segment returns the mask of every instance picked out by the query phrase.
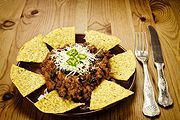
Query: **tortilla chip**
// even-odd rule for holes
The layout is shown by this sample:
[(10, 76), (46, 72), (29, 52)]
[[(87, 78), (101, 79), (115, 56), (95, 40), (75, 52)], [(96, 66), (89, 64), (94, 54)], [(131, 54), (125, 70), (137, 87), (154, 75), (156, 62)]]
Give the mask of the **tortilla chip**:
[(34, 73), (23, 68), (19, 67), (15, 65), (12, 65), (11, 70), (10, 76), (12, 81), (18, 89), (23, 96), (24, 97), (31, 93), (32, 92), (39, 88), (44, 84), (45, 84), (45, 80), (43, 76), (39, 74)]
[(72, 101), (66, 100), (60, 97), (59, 96), (59, 95), (56, 90), (54, 90), (52, 91), (43, 98), (39, 100), (39, 101), (35, 103), (35, 106), (41, 111), (45, 113), (63, 113), (70, 110), (75, 108), (79, 106), (85, 104), (83, 103), (75, 103)]
[(125, 98), (131, 95), (132, 93), (133, 95), (133, 92), (124, 88), (121, 86), (115, 83), (110, 81), (104, 80), (92, 93), (90, 103), (90, 110), (95, 110), (103, 108), (109, 105)]
[(75, 44), (75, 28), (73, 27), (62, 27), (64, 28), (59, 28), (54, 30), (47, 34), (44, 40), (43, 41), (49, 45), (54, 48), (61, 48), (65, 46), (67, 44)]
[(109, 35), (106, 35), (106, 34), (91, 30), (89, 31), (85, 31), (86, 36), (85, 37), (86, 42), (91, 43), (89, 44), (94, 45), (99, 49), (101, 49), (108, 50), (112, 48), (118, 44), (120, 43), (120, 39), (117, 37)]
[(39, 35), (36, 37), (35, 37), (31, 40), (25, 43), (21, 48), (19, 52), (16, 60), (18, 61), (31, 62), (37, 62), (37, 63), (41, 62), (45, 59), (48, 52), (49, 52), (48, 48), (47, 48), (45, 43), (43, 42), (43, 38), (44, 38), (41, 34)]
[(131, 50), (129, 50), (125, 52), (114, 56), (109, 60), (111, 70), (110, 68), (110, 75), (114, 78), (118, 80), (128, 80), (133, 73), (135, 72), (136, 65), (136, 61), (133, 53)]

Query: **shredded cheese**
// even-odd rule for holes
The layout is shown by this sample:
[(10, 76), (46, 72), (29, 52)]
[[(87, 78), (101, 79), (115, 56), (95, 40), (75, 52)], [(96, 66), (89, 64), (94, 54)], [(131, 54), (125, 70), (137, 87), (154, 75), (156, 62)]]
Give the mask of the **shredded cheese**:
[[(76, 44), (67, 47), (62, 50), (55, 49), (53, 50), (53, 54), (51, 54), (51, 58), (54, 62), (56, 66), (59, 70), (61, 70), (72, 71), (66, 76), (70, 76), (68, 75), (77, 73), (82, 74), (88, 72), (89, 72), (89, 68), (92, 63), (95, 59), (95, 54), (91, 53), (90, 52), (88, 48), (76, 43)], [(67, 60), (68, 61), (72, 56), (68, 55), (67, 52), (71, 50), (75, 50), (73, 49), (77, 50), (78, 54), (85, 55), (87, 56), (82, 59), (76, 58), (74, 58), (78, 60), (76, 64), (77, 65), (72, 65), (68, 64)]]

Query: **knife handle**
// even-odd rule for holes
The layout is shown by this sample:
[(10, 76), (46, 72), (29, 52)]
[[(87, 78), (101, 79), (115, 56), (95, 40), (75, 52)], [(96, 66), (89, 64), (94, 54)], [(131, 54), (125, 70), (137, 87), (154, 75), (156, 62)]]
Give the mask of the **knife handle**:
[(155, 63), (156, 69), (157, 67), (158, 79), (158, 87), (159, 91), (158, 102), (159, 104), (165, 107), (169, 106), (173, 104), (173, 101), (169, 93), (168, 88), (167, 82), (165, 78), (163, 69), (164, 65), (164, 63)]
[(154, 92), (153, 88), (149, 75), (147, 64), (147, 62), (145, 62), (143, 63), (144, 77), (144, 91), (143, 89), (144, 95), (144, 100), (143, 109), (143, 113), (148, 116), (152, 117), (160, 114), (160, 111), (158, 106), (155, 100)]

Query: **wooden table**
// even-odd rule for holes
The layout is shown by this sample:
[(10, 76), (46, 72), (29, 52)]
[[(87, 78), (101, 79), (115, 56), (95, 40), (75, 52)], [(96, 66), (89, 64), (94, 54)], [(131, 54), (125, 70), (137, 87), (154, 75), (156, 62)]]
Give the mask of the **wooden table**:
[[(146, 25), (150, 24), (154, 26), (158, 32), (161, 44), (165, 62), (165, 73), (169, 86), (169, 90), (174, 102), (173, 106), (167, 109), (160, 107), (161, 113), (162, 114), (155, 119), (168, 120), (176, 120), (180, 119), (180, 74), (180, 19), (179, 15), (180, 11), (180, 1), (178, 0), (126, 0), (1, 0), (0, 3), (0, 120), (13, 119), (23, 120), (30, 119), (45, 119), (49, 120), (54, 119), (75, 119), (73, 118), (62, 117), (54, 115), (44, 114), (39, 111), (29, 102), (19, 94), (12, 84), (9, 75), (12, 63), (16, 64), (15, 60), (19, 49), (28, 40), (40, 33), (45, 34), (58, 27), (69, 26), (75, 26), (76, 30), (76, 33), (82, 33), (86, 30), (93, 29), (108, 34), (116, 35), (122, 40), (121, 44), (124, 48), (133, 50), (134, 46), (134, 32), (142, 29), (142, 23)], [(143, 74), (142, 67), (137, 61), (137, 77), (133, 91), (136, 93), (133, 96), (114, 107), (96, 115), (79, 118), (84, 120), (88, 119), (103, 120), (120, 120), (118, 119), (127, 120), (125, 119), (132, 120), (149, 119), (142, 114), (143, 92)], [(149, 61), (149, 70), (151, 75), (156, 97), (158, 92), (157, 85), (157, 73), (152, 60), (152, 55), (151, 44), (149, 40), (149, 50), (150, 54)], [(7, 101), (3, 101), (2, 96), (8, 92), (13, 93), (13, 97)]]

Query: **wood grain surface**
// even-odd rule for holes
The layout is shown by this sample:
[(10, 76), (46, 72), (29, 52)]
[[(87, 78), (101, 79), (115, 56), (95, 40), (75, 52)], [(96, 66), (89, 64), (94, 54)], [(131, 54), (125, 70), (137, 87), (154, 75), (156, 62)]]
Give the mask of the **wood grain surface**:
[[(56, 119), (65, 120), (70, 120), (74, 119), (83, 120), (142, 120), (147, 119), (172, 120), (176, 120), (180, 119), (180, 40), (180, 0), (0, 0), (0, 120), (52, 120)], [(169, 86), (169, 90), (174, 102), (174, 105), (168, 108), (160, 107), (161, 115), (154, 118), (148, 118), (142, 114), (143, 94), (143, 74), (142, 67), (137, 61), (137, 75), (135, 85), (133, 90), (135, 94), (114, 107), (100, 113), (90, 116), (74, 118), (57, 116), (57, 115), (44, 114), (35, 108), (27, 99), (23, 98), (17, 90), (12, 84), (9, 74), (12, 63), (16, 64), (15, 58), (16, 60), (17, 53), (22, 45), (33, 37), (40, 33), (45, 34), (58, 27), (71, 26), (76, 26), (76, 33), (82, 33), (86, 30), (96, 30), (108, 34), (116, 35), (122, 40), (121, 44), (124, 48), (133, 50), (134, 46), (134, 32), (139, 31), (146, 30), (145, 26), (151, 24), (157, 29), (161, 44), (166, 67), (164, 69), (167, 80)], [(156, 97), (156, 99), (158, 94), (157, 81), (157, 73), (153, 63), (151, 44), (148, 40), (150, 54), (148, 66), (150, 71)], [(12, 99), (3, 100), (3, 96), (10, 93)]]

